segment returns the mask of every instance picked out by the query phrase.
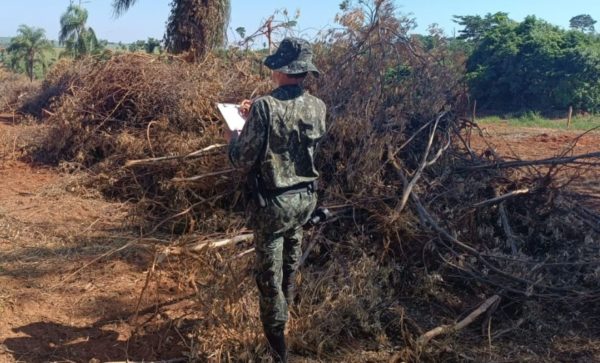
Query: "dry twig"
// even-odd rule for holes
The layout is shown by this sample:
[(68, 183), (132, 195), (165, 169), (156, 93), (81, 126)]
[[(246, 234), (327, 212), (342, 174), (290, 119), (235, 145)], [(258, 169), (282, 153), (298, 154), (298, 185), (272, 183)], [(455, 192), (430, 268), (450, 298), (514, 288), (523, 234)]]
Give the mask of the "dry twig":
[(458, 331), (464, 328), (470, 324), (481, 315), (487, 311), (490, 307), (497, 303), (500, 299), (499, 295), (494, 295), (484, 301), (479, 307), (472, 312), (465, 318), (454, 324), (448, 325), (443, 325), (426, 332), (417, 339), (417, 343), (421, 348), (427, 344), (430, 341), (439, 335), (451, 333)]
[(503, 201), (514, 196), (530, 193), (530, 189), (528, 188), (523, 188), (521, 189), (515, 190), (505, 194), (486, 200), (477, 203), (472, 206), (475, 207), (475, 208), (485, 206)]
[(215, 144), (190, 153), (185, 155), (179, 155), (159, 157), (126, 161), (123, 167), (141, 166), (158, 163), (166, 161), (191, 159), (205, 156), (213, 154), (216, 151), (221, 150), (228, 145), (222, 144)]

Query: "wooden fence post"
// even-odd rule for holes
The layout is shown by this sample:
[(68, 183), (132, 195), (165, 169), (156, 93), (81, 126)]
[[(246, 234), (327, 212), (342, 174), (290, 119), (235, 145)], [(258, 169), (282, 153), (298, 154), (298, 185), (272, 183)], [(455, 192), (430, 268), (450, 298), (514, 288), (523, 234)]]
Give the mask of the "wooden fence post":
[(472, 113), (472, 122), (475, 123), (476, 121), (476, 114), (477, 104), (477, 100), (475, 99), (474, 101)]
[(571, 120), (572, 122), (572, 117), (573, 107), (571, 106), (569, 106), (568, 115), (567, 124), (567, 128), (570, 128)]

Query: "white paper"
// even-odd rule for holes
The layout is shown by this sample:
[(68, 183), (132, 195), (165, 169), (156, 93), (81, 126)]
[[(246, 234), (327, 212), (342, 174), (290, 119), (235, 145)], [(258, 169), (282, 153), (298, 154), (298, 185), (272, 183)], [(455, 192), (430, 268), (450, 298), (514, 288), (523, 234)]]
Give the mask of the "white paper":
[(217, 103), (217, 106), (225, 121), (228, 127), (232, 131), (241, 131), (245, 123), (245, 119), (240, 115), (239, 110), (239, 105), (235, 104), (221, 103)]

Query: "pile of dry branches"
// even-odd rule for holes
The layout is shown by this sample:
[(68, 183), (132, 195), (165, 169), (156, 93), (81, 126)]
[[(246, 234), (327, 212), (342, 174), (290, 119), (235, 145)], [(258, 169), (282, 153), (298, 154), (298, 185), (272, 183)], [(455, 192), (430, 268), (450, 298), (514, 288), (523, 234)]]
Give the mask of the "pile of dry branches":
[[(470, 147), (470, 136), (477, 126), (461, 118), (464, 109), (463, 56), (448, 49), (442, 36), (433, 31), (426, 47), (420, 39), (408, 36), (411, 20), (397, 16), (391, 1), (379, 0), (349, 8), (340, 15), (341, 30), (334, 31), (314, 47), (323, 76), (308, 86), (328, 104), (328, 133), (319, 150), (319, 165), (322, 172), (321, 202), (337, 213), (335, 219), (309, 233), (307, 250), (300, 278), (300, 300), (292, 312), (290, 338), (292, 351), (331, 360), (347, 361), (384, 360), (460, 360), (466, 348), (448, 349), (427, 344), (438, 335), (459, 331), (485, 313), (484, 323), (490, 324), (495, 310), (510, 304), (530, 307), (510, 314), (507, 321), (520, 321), (535, 302), (581, 304), (600, 298), (600, 276), (597, 266), (598, 221), (592, 212), (574, 213), (574, 202), (564, 195), (556, 177), (558, 167), (578, 159), (549, 160), (544, 166), (506, 163), (492, 153), (479, 154)], [(83, 60), (51, 76), (47, 87), (58, 84), (63, 91), (46, 105), (56, 131), (44, 149), (54, 160), (65, 160), (93, 172), (93, 183), (110, 196), (134, 201), (150, 226), (147, 232), (168, 226), (188, 233), (168, 247), (158, 247), (157, 261), (180, 272), (182, 284), (196, 291), (201, 324), (193, 337), (193, 356), (202, 360), (231, 361), (257, 359), (263, 351), (252, 273), (252, 256), (248, 237), (213, 241), (247, 232), (234, 206), (239, 199), (239, 175), (232, 173), (219, 146), (223, 140), (214, 102), (237, 101), (253, 94), (259, 81), (253, 60), (210, 58), (196, 66), (176, 59), (124, 54), (107, 60)], [(377, 351), (378, 357), (356, 356), (357, 351)], [(451, 323), (463, 313), (473, 312), (457, 325)]]
[[(329, 131), (319, 150), (322, 185), (321, 202), (337, 212), (337, 219), (310, 234), (307, 245), (312, 246), (302, 270), (300, 299), (290, 331), (292, 349), (298, 353), (338, 361), (366, 361), (357, 351), (377, 351), (381, 356), (368, 358), (387, 361), (386, 351), (399, 349), (391, 358), (399, 361), (460, 360), (473, 348), (450, 344), (430, 345), (432, 339), (461, 330), (482, 317), (488, 336), (477, 345), (486, 347), (492, 340), (491, 323), (495, 312), (503, 311), (498, 337), (530, 320), (551, 303), (566, 306), (585, 304), (600, 297), (597, 255), (599, 234), (593, 227), (595, 217), (573, 213), (575, 202), (563, 195), (556, 169), (574, 159), (548, 160), (549, 168), (531, 168), (527, 162), (512, 166), (492, 154), (475, 152), (470, 145), (471, 134), (479, 129), (463, 117), (462, 58), (445, 47), (444, 38), (432, 33), (432, 40), (437, 46), (429, 48), (406, 34), (411, 24), (396, 15), (390, 1), (374, 1), (371, 7), (351, 8), (339, 18), (346, 29), (332, 33), (318, 48), (318, 59), (325, 78), (314, 82), (316, 92), (329, 106)], [(221, 252), (226, 258), (206, 269), (213, 252), (198, 255), (205, 263), (187, 275), (202, 283), (197, 292), (208, 318), (198, 333), (199, 353), (215, 354), (227, 361), (227, 352), (237, 352), (236, 357), (255, 357), (262, 341), (256, 338), (258, 323), (252, 295), (251, 260), (244, 253), (249, 246), (243, 245)], [(491, 352), (483, 348), (469, 353), (489, 358)], [(219, 336), (226, 348), (210, 349)], [(471, 312), (464, 320), (458, 317)], [(512, 305), (513, 313), (505, 312)]]
[[(452, 267), (479, 281), (515, 294), (553, 298), (600, 298), (599, 280), (592, 278), (596, 268), (594, 264), (586, 265), (587, 259), (597, 247), (589, 242), (597, 239), (597, 232), (580, 215), (568, 212), (574, 204), (562, 195), (557, 176), (559, 166), (578, 160), (567, 158), (545, 161), (550, 168), (527, 169), (529, 162), (503, 164), (498, 157), (477, 154), (470, 146), (470, 134), (477, 127), (461, 117), (461, 64), (442, 44), (444, 39), (436, 39), (440, 46), (427, 50), (405, 37), (402, 21), (394, 16), (391, 2), (381, 1), (361, 13), (369, 25), (339, 33), (325, 55), (332, 66), (321, 65), (332, 81), (325, 84), (320, 93), (330, 107), (332, 120), (327, 138), (320, 148), (327, 200), (334, 204), (346, 203), (362, 213), (362, 227), (366, 229), (370, 240), (383, 242), (395, 256), (410, 254), (406, 240), (421, 253), (424, 244), (430, 244), (435, 258), (446, 268)], [(583, 158), (599, 157), (590, 153)], [(362, 84), (360, 93), (355, 91)]]
[(40, 86), (40, 82), (36, 81), (30, 81), (26, 76), (13, 73), (0, 67), (0, 113), (7, 114), (15, 114), (20, 110), (30, 97), (33, 97), (39, 90)]
[[(222, 151), (223, 145), (221, 126), (215, 102), (239, 100), (242, 96), (258, 92), (262, 83), (252, 70), (255, 64), (254, 59), (220, 59), (209, 57), (199, 64), (190, 64), (176, 57), (161, 57), (138, 54), (114, 55), (107, 60), (90, 58), (75, 62), (61, 62), (48, 76), (36, 105), (39, 110), (48, 115), (46, 122), (53, 126), (53, 131), (38, 153), (40, 159), (56, 162), (66, 161), (71, 169), (89, 169), (94, 176), (89, 183), (111, 197), (136, 202), (141, 220), (150, 223), (155, 231), (159, 227), (189, 231), (197, 229), (212, 217), (205, 205), (229, 205), (234, 189), (229, 181), (219, 176), (232, 172)], [(192, 186), (186, 178), (198, 176)]]

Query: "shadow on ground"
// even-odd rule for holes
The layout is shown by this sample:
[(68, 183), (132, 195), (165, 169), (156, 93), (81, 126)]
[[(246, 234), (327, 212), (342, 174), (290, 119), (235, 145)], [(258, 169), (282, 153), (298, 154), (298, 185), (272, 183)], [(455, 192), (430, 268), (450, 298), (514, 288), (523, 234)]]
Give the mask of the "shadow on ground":
[(182, 357), (186, 348), (185, 343), (182, 339), (193, 327), (193, 320), (182, 320), (175, 327), (172, 322), (166, 322), (139, 333), (128, 340), (124, 337), (118, 324), (108, 327), (102, 327), (95, 324), (90, 327), (77, 327), (64, 325), (52, 322), (39, 322), (33, 323), (13, 329), (13, 332), (22, 336), (6, 339), (3, 343), (7, 351), (15, 361), (33, 362), (68, 361), (88, 362), (95, 360), (100, 362), (111, 361), (137, 361), (164, 360)]

